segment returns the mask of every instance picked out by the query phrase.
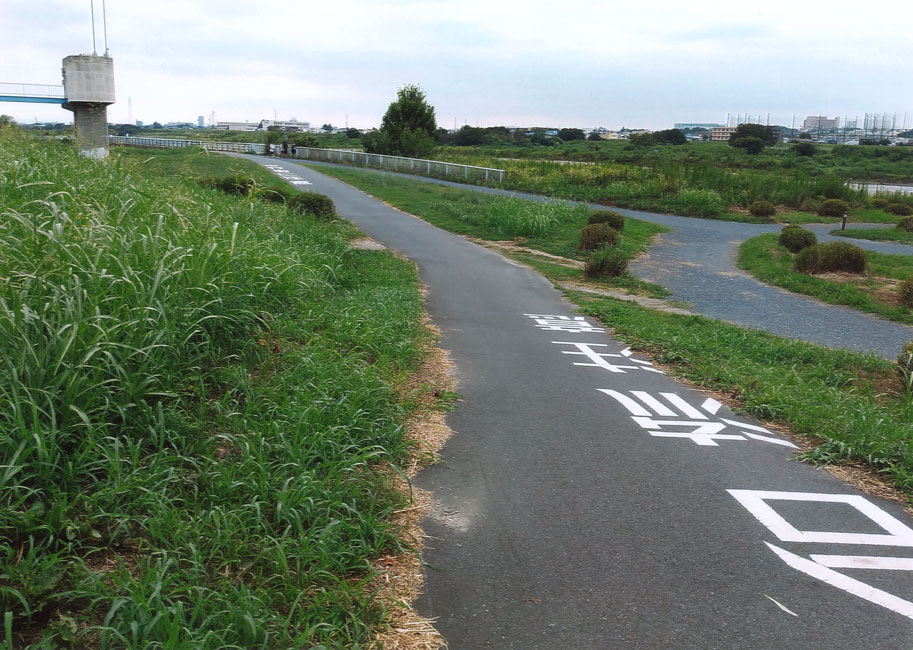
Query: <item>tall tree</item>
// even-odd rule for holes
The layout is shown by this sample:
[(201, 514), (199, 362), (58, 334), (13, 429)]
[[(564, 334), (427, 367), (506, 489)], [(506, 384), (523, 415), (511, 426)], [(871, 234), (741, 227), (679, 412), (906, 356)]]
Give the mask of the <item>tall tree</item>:
[(427, 103), (424, 93), (418, 85), (407, 85), (397, 91), (397, 98), (389, 106), (382, 120), (380, 129), (363, 136), (363, 144), (368, 152), (411, 157), (424, 157), (430, 155), (435, 146), (436, 121), (434, 107)]

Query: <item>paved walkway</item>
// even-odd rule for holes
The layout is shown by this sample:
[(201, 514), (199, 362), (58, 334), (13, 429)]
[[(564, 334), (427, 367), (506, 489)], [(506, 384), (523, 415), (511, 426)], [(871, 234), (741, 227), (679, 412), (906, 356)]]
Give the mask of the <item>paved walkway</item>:
[[(671, 292), (670, 299), (686, 303), (692, 311), (710, 317), (788, 337), (832, 347), (875, 353), (888, 359), (895, 360), (903, 345), (913, 340), (913, 328), (859, 312), (850, 308), (830, 305), (762, 283), (737, 267), (735, 261), (740, 242), (766, 232), (778, 232), (782, 226), (749, 224), (693, 218), (623, 209), (616, 210), (624, 215), (668, 226), (673, 232), (660, 235), (647, 255), (641, 257), (631, 267), (631, 272), (639, 278), (659, 284)], [(412, 179), (491, 194), (515, 196), (537, 200), (550, 200), (545, 197), (404, 174), (394, 174)], [(912, 254), (909, 246), (862, 240), (852, 242), (868, 250), (898, 254)], [(809, 226), (821, 241), (837, 239), (827, 234), (835, 224)], [(590, 204), (595, 209), (606, 207)], [(392, 173), (373, 170), (380, 174)]]
[(542, 276), (484, 248), (393, 209), (342, 183), (287, 162), (260, 161), (332, 197), (339, 212), (374, 238), (414, 260), (428, 289), (427, 308), (453, 358), (460, 402), (447, 419), (455, 433), (442, 450), (442, 462), (422, 472), (417, 483), (432, 490), (439, 507), (422, 523), (428, 539), (424, 553), (426, 586), (418, 611), (433, 618), (453, 650), (620, 649), (643, 650), (702, 649), (909, 650), (913, 641), (913, 520), (899, 504), (865, 496), (826, 473), (790, 460), (791, 442), (661, 373), (594, 322), (574, 315), (573, 308)]

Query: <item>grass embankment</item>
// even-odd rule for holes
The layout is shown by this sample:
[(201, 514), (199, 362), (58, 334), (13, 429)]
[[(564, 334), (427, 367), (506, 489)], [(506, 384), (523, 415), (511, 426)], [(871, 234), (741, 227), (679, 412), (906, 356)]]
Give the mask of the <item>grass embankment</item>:
[(913, 232), (903, 230), (894, 228), (879, 228), (877, 229), (832, 230), (829, 234), (854, 239), (863, 239), (877, 241), (883, 241), (913, 245)]
[(875, 356), (829, 349), (799, 341), (794, 341), (700, 317), (658, 313), (627, 302), (572, 292), (570, 296), (581, 308), (581, 312), (596, 317), (615, 330), (613, 334), (637, 349), (649, 352), (658, 362), (672, 366), (673, 372), (703, 387), (730, 395), (745, 412), (786, 426), (794, 432), (823, 440), (820, 445), (803, 456), (818, 463), (863, 463), (885, 476), (913, 502), (913, 395), (905, 390), (894, 365)]
[[(562, 281), (583, 279), (581, 268), (567, 266), (531, 253), (536, 250), (578, 262), (586, 261), (588, 253), (577, 250), (581, 229), (586, 223), (591, 211), (584, 206), (570, 205), (562, 201), (539, 201), (490, 195), (471, 190), (444, 186), (385, 173), (371, 172), (347, 168), (319, 166), (315, 170), (348, 183), (394, 206), (451, 232), (490, 241), (515, 240), (518, 247), (504, 253), (532, 266), (552, 279)], [(626, 217), (617, 248), (629, 259), (646, 250), (653, 236), (668, 229), (661, 226)], [(662, 288), (627, 276), (602, 279), (595, 283), (661, 297), (667, 294)]]
[(4, 647), (234, 648), (361, 647), (385, 616), (369, 585), (368, 559), (402, 548), (388, 517), (402, 504), (389, 472), (410, 453), (401, 425), (407, 407), (394, 386), (417, 362), (417, 345), (425, 339), (414, 267), (384, 252), (350, 250), (338, 228), (254, 198), (235, 198), (150, 171), (176, 153), (131, 155), (104, 164), (79, 158), (74, 151), (47, 141), (38, 142), (0, 132), (0, 470), (0, 599), (4, 608)]
[(834, 274), (821, 277), (800, 273), (794, 270), (796, 256), (780, 245), (777, 233), (768, 233), (742, 242), (739, 250), (738, 265), (761, 281), (797, 293), (814, 297), (830, 304), (843, 305), (901, 323), (913, 324), (913, 310), (899, 303), (892, 288), (901, 280), (913, 276), (913, 256), (882, 254), (867, 250), (868, 273), (864, 275), (841, 274), (838, 279)]

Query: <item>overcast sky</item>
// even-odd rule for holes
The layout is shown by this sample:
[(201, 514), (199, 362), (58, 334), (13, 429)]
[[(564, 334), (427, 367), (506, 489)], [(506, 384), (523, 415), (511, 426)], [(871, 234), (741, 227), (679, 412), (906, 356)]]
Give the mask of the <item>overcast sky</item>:
[[(789, 125), (795, 113), (797, 125), (807, 114), (859, 117), (868, 112), (897, 114), (897, 125), (913, 125), (913, 0), (872, 0), (856, 3), (813, 0), (768, 0), (764, 2), (646, 0), (620, 3), (592, 0), (337, 0), (322, 2), (211, 0), (106, 0), (108, 45), (115, 66), (117, 103), (109, 108), (109, 122), (195, 121), (199, 115), (225, 121), (295, 118), (313, 123), (366, 128), (376, 126), (399, 86), (421, 84), (441, 126), (452, 128), (453, 124), (670, 128), (674, 122), (725, 122), (728, 113)], [(92, 51), (91, 0), (0, 0), (0, 82), (59, 83), (62, 57)], [(2, 103), (0, 111), (21, 121), (70, 121), (71, 114), (54, 105)], [(95, 0), (97, 51), (104, 52), (101, 0)]]

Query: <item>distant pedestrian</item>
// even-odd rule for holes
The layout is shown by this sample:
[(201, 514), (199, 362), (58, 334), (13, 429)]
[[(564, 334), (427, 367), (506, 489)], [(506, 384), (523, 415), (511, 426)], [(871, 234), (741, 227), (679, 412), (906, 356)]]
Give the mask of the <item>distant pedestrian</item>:
[(291, 146), (291, 154), (292, 158), (296, 158), (297, 156), (297, 148), (294, 142)]
[(283, 142), (281, 148), (281, 157), (283, 158), (287, 158), (288, 156), (288, 151), (289, 147), (288, 142)]
[(273, 158), (276, 154), (276, 148), (269, 144), (266, 145), (268, 151), (269, 157)]

